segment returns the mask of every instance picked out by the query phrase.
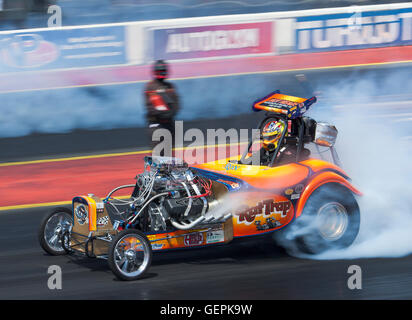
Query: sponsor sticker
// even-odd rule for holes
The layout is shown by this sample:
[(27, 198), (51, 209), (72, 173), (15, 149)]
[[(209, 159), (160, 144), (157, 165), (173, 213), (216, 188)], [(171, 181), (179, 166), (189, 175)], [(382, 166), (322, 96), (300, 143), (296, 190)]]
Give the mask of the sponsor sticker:
[(231, 181), (227, 180), (220, 179), (216, 180), (230, 186), (232, 189), (236, 189), (240, 188), (240, 184), (236, 182)]
[[(147, 235), (148, 239), (151, 243), (152, 249), (154, 250), (158, 250), (162, 249), (165, 245), (163, 242), (159, 241), (155, 241), (157, 237), (156, 235)], [(151, 242), (154, 241), (156, 242)]]
[(232, 170), (236, 171), (238, 168), (238, 166), (233, 164), (229, 162), (225, 165), (225, 170)]
[(104, 211), (104, 203), (102, 202), (96, 202), (96, 212), (99, 213), (103, 213)]
[(255, 220), (257, 216), (261, 216), (265, 217), (270, 216), (274, 214), (278, 214), (280, 219), (287, 217), (288, 213), (291, 209), (292, 205), (290, 201), (279, 201), (275, 202), (272, 198), (267, 200), (261, 201), (254, 207), (246, 208), (241, 210), (236, 213), (236, 218), (237, 216), (238, 223), (243, 223), (247, 225), (252, 224)]
[(304, 189), (304, 185), (302, 184), (298, 184), (295, 188), (295, 192), (298, 193), (302, 193)]
[(163, 243), (153, 242), (155, 243), (151, 243), (152, 249), (155, 250), (159, 250), (163, 248), (164, 246), (164, 244)]
[(286, 195), (291, 195), (293, 193), (293, 189), (289, 188), (290, 189), (286, 189), (285, 192)]
[(103, 226), (107, 225), (109, 221), (109, 217), (107, 216), (103, 216), (105, 217), (100, 217), (97, 221), (97, 225), (99, 226)]
[(113, 225), (113, 230), (117, 230), (119, 228), (120, 222), (121, 221), (116, 220)]
[(83, 204), (80, 204), (74, 209), (75, 215), (79, 224), (82, 225), (86, 223), (88, 223), (88, 210), (87, 206)]
[(187, 246), (192, 246), (201, 245), (203, 242), (203, 233), (193, 233), (184, 236), (184, 245)]
[(223, 242), (224, 240), (224, 230), (220, 229), (222, 230), (216, 230), (207, 232), (206, 241), (207, 244), (214, 243)]

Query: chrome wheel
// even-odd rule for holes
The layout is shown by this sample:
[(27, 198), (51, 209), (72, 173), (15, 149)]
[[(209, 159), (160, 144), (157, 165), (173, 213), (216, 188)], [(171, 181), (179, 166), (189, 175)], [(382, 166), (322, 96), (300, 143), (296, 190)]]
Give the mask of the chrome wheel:
[(38, 237), (39, 243), (43, 250), (49, 254), (54, 255), (63, 255), (67, 253), (63, 245), (62, 241), (64, 234), (69, 234), (73, 225), (73, 213), (68, 209), (64, 207), (58, 207), (48, 214), (42, 219), (38, 233)]
[(346, 230), (348, 226), (349, 220), (348, 213), (345, 207), (341, 204), (337, 202), (331, 202), (326, 204), (319, 208), (317, 212), (317, 227), (320, 234), (325, 240), (331, 241), (335, 241), (339, 239), (344, 235)]
[(290, 228), (285, 230), (288, 241), (285, 246), (289, 246), (291, 252), (301, 252), (307, 254), (319, 254), (332, 249), (341, 249), (349, 247), (355, 240), (359, 232), (361, 219), (359, 207), (355, 197), (351, 191), (345, 187), (335, 184), (329, 183), (320, 187), (312, 193), (307, 201), (301, 214), (295, 222)]
[(44, 230), (44, 239), (48, 246), (53, 250), (57, 252), (63, 252), (65, 251), (62, 245), (62, 234), (67, 231), (68, 231), (70, 227), (73, 223), (71, 217), (65, 212), (58, 212), (50, 216), (45, 225)]
[(120, 273), (122, 279), (129, 280), (135, 279), (144, 273), (149, 266), (151, 261), (151, 248), (147, 238), (138, 233), (127, 233), (114, 242), (113, 255), (114, 265), (117, 272), (115, 274)]

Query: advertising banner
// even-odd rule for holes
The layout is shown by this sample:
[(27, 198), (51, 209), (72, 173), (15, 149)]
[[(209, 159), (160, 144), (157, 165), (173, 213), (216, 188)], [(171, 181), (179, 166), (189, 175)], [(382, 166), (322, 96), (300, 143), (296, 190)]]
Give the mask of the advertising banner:
[(124, 64), (127, 62), (125, 44), (125, 26), (109, 26), (111, 27), (56, 29), (49, 30), (47, 29), (27, 30), (27, 32), (5, 33), (0, 34), (0, 72), (10, 72), (57, 69), (78, 68)]
[(352, 8), (348, 9), (347, 13), (333, 14), (314, 16), (300, 17), (296, 18), (295, 37), (296, 38), (295, 49), (298, 52), (306, 52), (329, 51), (368, 48), (374, 47), (391, 46), (408, 45), (412, 44), (412, 8), (394, 10), (374, 11), (362, 11), (359, 6), (357, 11), (349, 12)]
[(154, 59), (178, 60), (183, 59), (193, 59), (232, 56), (245, 55), (255, 55), (271, 53), (273, 49), (272, 42), (272, 22), (257, 22), (255, 23), (229, 24), (223, 25), (197, 26), (176, 28), (158, 29), (153, 31), (153, 55)]

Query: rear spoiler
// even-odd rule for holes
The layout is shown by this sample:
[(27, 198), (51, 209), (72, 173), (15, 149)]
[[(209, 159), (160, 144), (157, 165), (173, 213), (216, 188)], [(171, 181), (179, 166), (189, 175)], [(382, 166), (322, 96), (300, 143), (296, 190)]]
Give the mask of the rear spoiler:
[(314, 96), (308, 99), (297, 97), (281, 94), (279, 90), (276, 90), (268, 95), (261, 99), (256, 100), (253, 104), (252, 108), (256, 113), (262, 110), (277, 114), (284, 115), (290, 119), (294, 119), (301, 116), (308, 110), (311, 105), (317, 101), (317, 98)]

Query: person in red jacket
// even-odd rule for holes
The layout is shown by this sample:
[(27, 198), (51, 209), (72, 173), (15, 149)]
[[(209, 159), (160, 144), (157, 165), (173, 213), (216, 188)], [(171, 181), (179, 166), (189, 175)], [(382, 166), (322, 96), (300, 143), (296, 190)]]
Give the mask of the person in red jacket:
[[(174, 119), (179, 110), (179, 98), (173, 84), (166, 80), (168, 75), (168, 64), (162, 60), (157, 60), (153, 66), (153, 80), (147, 83), (144, 90), (145, 103), (147, 110), (146, 116), (147, 118), (152, 150), (158, 142), (152, 140), (153, 132), (157, 129), (168, 129), (174, 142)], [(172, 145), (170, 145), (170, 150), (166, 153), (171, 154)]]

